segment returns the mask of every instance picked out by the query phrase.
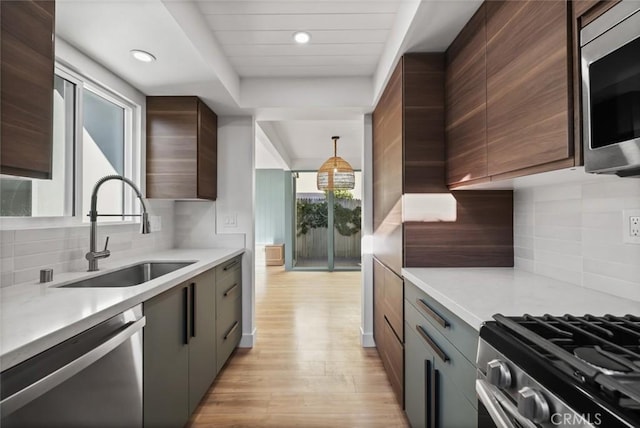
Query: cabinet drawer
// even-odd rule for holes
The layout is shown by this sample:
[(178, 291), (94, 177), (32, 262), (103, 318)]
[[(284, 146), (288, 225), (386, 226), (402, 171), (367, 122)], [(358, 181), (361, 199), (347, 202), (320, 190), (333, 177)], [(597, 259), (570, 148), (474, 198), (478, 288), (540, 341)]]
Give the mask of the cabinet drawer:
[(231, 354), (238, 344), (240, 340), (242, 332), (241, 303), (241, 299), (237, 299), (233, 305), (226, 306), (218, 318), (216, 326), (217, 332), (217, 371), (219, 372), (222, 368)]
[(221, 280), (226, 280), (228, 276), (241, 275), (241, 262), (242, 256), (238, 256), (234, 258), (217, 266), (216, 268), (216, 278), (219, 284)]
[(382, 340), (382, 344), (377, 344), (378, 350), (389, 380), (391, 384), (397, 399), (402, 407), (404, 403), (403, 391), (404, 393), (404, 353), (403, 344), (397, 338), (391, 327), (384, 318), (381, 329)]
[(240, 271), (238, 270), (237, 274), (226, 276), (216, 282), (216, 310), (219, 312), (226, 306), (233, 302), (241, 296), (242, 286)]
[(411, 304), (424, 319), (436, 330), (446, 337), (448, 341), (470, 361), (475, 361), (476, 359), (478, 340), (478, 332), (424, 292), (410, 282), (405, 280), (405, 295), (406, 303)]
[(471, 404), (476, 401), (475, 387), (476, 369), (475, 364), (472, 363), (459, 351), (438, 331), (429, 322), (425, 322), (424, 316), (420, 314), (416, 308), (410, 304), (405, 304), (405, 312), (406, 328), (410, 328), (420, 339), (421, 343), (434, 355), (434, 364), (445, 378), (456, 384), (457, 388), (466, 398)]

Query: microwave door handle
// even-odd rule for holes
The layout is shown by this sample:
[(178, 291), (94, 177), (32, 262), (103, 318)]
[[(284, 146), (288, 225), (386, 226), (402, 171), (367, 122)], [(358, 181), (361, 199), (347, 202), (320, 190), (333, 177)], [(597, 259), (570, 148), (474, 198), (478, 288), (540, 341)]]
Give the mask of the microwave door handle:
[(4, 416), (8, 415), (19, 409), (67, 380), (112, 351), (123, 343), (136, 333), (142, 330), (146, 322), (146, 318), (142, 317), (101, 344), (55, 371), (40, 379), (25, 388), (6, 398), (0, 401), (0, 413)]
[(520, 414), (514, 404), (497, 389), (482, 379), (476, 379), (476, 391), (479, 399), (485, 407), (490, 416), (499, 428), (517, 428), (510, 420), (518, 421), (518, 426), (526, 428), (537, 428), (534, 423)]

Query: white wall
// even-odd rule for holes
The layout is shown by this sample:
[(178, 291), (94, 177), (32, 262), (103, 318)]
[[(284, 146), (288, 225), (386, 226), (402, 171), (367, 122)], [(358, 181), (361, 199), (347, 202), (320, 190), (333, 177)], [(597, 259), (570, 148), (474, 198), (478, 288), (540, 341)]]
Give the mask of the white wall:
[[(232, 248), (243, 247), (245, 251), (243, 258), (243, 335), (240, 347), (252, 347), (254, 343), (255, 331), (254, 254), (254, 132), (253, 117), (218, 117), (218, 196), (216, 202), (176, 201), (175, 219), (176, 223), (175, 244), (177, 248)], [(235, 220), (235, 225), (227, 222), (231, 219)]]
[(362, 226), (361, 230), (362, 238), (361, 248), (362, 254), (362, 267), (361, 328), (361, 343), (363, 347), (374, 347), (375, 343), (373, 339), (373, 176), (372, 178), (373, 165), (372, 116), (369, 114), (364, 116), (364, 135), (362, 161)]
[(619, 296), (640, 301), (640, 245), (623, 244), (623, 221), (622, 210), (627, 209), (640, 209), (640, 179), (590, 176), (584, 183), (551, 185), (519, 190), (514, 192), (514, 233), (515, 267)]

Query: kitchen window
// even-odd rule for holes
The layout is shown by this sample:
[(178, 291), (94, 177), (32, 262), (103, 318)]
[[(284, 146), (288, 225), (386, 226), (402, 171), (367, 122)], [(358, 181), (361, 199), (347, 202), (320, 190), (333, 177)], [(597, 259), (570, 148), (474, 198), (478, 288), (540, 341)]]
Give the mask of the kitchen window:
[[(102, 177), (114, 174), (123, 175), (139, 184), (139, 137), (140, 127), (136, 120), (140, 115), (140, 107), (94, 82), (62, 66), (57, 64), (54, 85), (52, 179), (44, 180), (4, 175), (0, 176), (0, 214), (4, 217), (72, 217), (77, 222), (88, 222), (91, 192), (95, 183)], [(100, 217), (99, 221), (108, 222), (132, 220), (131, 216), (125, 218), (121, 213), (136, 213), (138, 209), (133, 192), (120, 181), (110, 181), (101, 186), (98, 210), (101, 214), (114, 214), (107, 217)]]

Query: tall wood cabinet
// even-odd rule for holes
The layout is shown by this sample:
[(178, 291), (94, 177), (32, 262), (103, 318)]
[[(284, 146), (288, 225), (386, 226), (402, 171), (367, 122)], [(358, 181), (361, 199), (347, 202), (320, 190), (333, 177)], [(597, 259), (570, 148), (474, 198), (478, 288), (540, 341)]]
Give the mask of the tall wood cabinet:
[(217, 196), (217, 115), (196, 96), (153, 96), (147, 98), (147, 163), (146, 178), (147, 182), (146, 193), (148, 198), (174, 199), (204, 199), (215, 200)]
[(373, 216), (375, 241), (374, 256), (374, 337), (382, 360), (399, 402), (403, 403), (403, 387), (404, 367), (402, 310), (403, 283), (401, 272), (403, 265), (403, 239), (402, 198), (404, 193), (439, 192), (448, 191), (442, 178), (444, 174), (444, 88), (442, 83), (444, 74), (444, 56), (440, 54), (408, 54), (403, 56), (394, 71), (373, 114)]
[(42, 179), (50, 179), (52, 175), (53, 123), (54, 52), (55, 1), (6, 1), (2, 0), (0, 4), (1, 37), (0, 44), (0, 78), (1, 94), (0, 117), (0, 173)]
[(520, 2), (494, 1), (484, 3), (447, 50), (447, 183), (455, 187), (465, 183), (483, 182), (574, 166), (580, 162), (573, 137), (572, 34), (570, 23), (570, 3), (565, 0), (556, 0), (544, 2), (529, 0)]
[[(445, 56), (441, 53), (404, 54), (392, 75), (373, 113), (373, 159), (374, 287), (374, 339), (390, 381), (400, 402), (404, 400), (404, 361), (403, 286), (402, 267), (469, 266), (513, 266), (513, 199), (511, 191), (451, 192), (446, 185), (445, 154)], [(433, 196), (449, 199), (454, 210), (449, 221), (409, 221), (409, 212), (403, 213), (404, 198), (415, 198), (428, 210)]]

